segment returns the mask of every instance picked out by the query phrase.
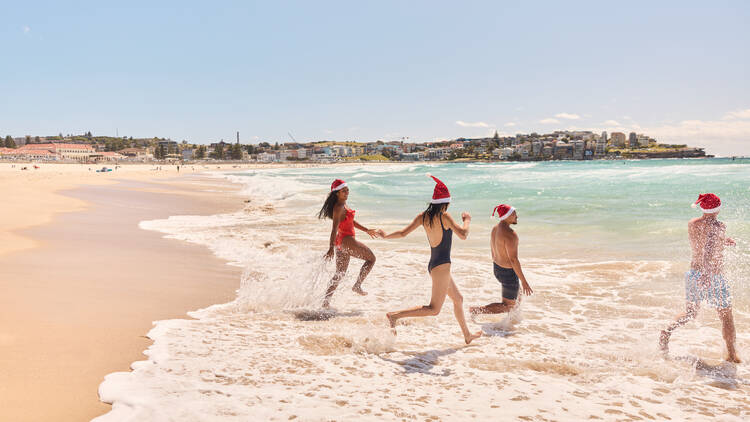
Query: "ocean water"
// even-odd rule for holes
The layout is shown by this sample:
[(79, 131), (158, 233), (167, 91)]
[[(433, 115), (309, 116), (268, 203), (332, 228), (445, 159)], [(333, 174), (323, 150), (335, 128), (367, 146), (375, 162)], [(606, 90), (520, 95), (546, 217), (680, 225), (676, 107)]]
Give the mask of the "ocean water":
[[(143, 229), (160, 231), (167, 237), (205, 245), (218, 256), (245, 269), (236, 300), (189, 313), (193, 319), (159, 321), (148, 335), (154, 340), (146, 360), (133, 363), (131, 372), (109, 374), (100, 387), (101, 400), (114, 404), (111, 412), (96, 421), (399, 420), (701, 420), (742, 420), (750, 418), (750, 370), (747, 363), (735, 365), (724, 362), (724, 346), (716, 312), (704, 305), (698, 318), (673, 334), (667, 359), (657, 349), (658, 334), (684, 307), (684, 275), (690, 260), (685, 223), (699, 214), (689, 206), (701, 192), (714, 192), (723, 199), (722, 219), (738, 245), (726, 251), (726, 272), (734, 292), (734, 309), (739, 357), (750, 360), (750, 225), (747, 212), (750, 202), (750, 160), (709, 159), (479, 164), (395, 164), (266, 169), (213, 175), (242, 185), (241, 197), (250, 201), (236, 213), (208, 216), (178, 216), (140, 223)], [(492, 273), (488, 234), (496, 221), (490, 215), (495, 204), (508, 203), (518, 208), (521, 263), (534, 292), (511, 315), (481, 316), (469, 323), (471, 330), (483, 330), (484, 336), (466, 347), (448, 301), (439, 317), (400, 320), (396, 337), (388, 331), (385, 312), (429, 303), (428, 244), (421, 228), (400, 240), (375, 240), (358, 231), (358, 238), (372, 249), (378, 260), (363, 286), (370, 294), (363, 298), (350, 291), (361, 262), (353, 258), (347, 275), (333, 298), (334, 313), (321, 314), (318, 308), (334, 265), (321, 259), (327, 248), (331, 222), (315, 218), (334, 178), (346, 179), (350, 188), (349, 206), (357, 210), (356, 219), (364, 225), (389, 231), (402, 227), (427, 206), (434, 185), (427, 172), (446, 182), (453, 197), (449, 210), (458, 221), (463, 210), (473, 215), (469, 240), (454, 239), (452, 274), (464, 297), (465, 307), (499, 301), (501, 290)]]

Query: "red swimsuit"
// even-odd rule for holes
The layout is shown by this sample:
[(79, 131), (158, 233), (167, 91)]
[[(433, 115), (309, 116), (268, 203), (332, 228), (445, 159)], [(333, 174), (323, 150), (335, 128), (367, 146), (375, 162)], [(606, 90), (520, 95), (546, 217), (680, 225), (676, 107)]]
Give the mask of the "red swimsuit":
[(347, 236), (355, 237), (354, 224), (354, 218), (355, 210), (346, 209), (346, 215), (345, 219), (341, 221), (338, 227), (335, 242), (336, 247), (340, 249), (343, 241), (343, 238)]

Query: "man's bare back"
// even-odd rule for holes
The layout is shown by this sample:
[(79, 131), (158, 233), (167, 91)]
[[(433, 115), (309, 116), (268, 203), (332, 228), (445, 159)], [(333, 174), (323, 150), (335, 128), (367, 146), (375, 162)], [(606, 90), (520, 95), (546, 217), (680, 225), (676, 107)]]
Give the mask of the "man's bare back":
[(492, 229), (491, 236), (491, 252), (494, 263), (504, 268), (513, 268), (507, 250), (506, 245), (512, 242), (518, 243), (518, 237), (514, 230), (507, 225), (498, 224)]
[(724, 223), (719, 221), (714, 217), (702, 216), (691, 220), (688, 224), (688, 230), (692, 252), (691, 267), (692, 270), (699, 271), (706, 276), (723, 274), (724, 258), (723, 259), (724, 246), (726, 242), (726, 227)]

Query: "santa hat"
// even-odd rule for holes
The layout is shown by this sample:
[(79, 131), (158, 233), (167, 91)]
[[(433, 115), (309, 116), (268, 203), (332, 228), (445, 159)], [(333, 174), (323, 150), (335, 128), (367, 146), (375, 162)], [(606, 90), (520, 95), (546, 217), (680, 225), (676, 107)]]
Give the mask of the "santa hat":
[(344, 181), (340, 179), (335, 179), (337, 180), (334, 180), (331, 186), (331, 192), (336, 191), (338, 191), (346, 187), (347, 187), (347, 183)]
[(497, 213), (501, 222), (502, 221), (509, 217), (515, 210), (515, 208), (509, 205), (505, 204), (500, 204), (493, 209), (493, 213), (492, 215), (493, 217), (497, 211)]
[(703, 213), (715, 213), (719, 211), (721, 207), (721, 202), (720, 198), (716, 195), (712, 193), (708, 193), (704, 194), (699, 194), (698, 198), (692, 205), (693, 209), (699, 206)]
[(436, 204), (449, 203), (451, 199), (449, 191), (446, 185), (442, 181), (435, 177), (430, 174), (428, 174), (436, 183), (433, 194), (431, 202), (432, 204)]

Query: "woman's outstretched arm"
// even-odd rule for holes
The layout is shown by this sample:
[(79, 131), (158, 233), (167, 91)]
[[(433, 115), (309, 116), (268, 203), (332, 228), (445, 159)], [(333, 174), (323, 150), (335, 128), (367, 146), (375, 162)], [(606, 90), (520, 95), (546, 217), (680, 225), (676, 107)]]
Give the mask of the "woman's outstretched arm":
[(379, 235), (379, 231), (374, 229), (369, 229), (363, 226), (355, 220), (353, 220), (353, 223), (354, 227), (369, 234), (372, 238), (374, 238)]
[(419, 213), (409, 225), (402, 229), (389, 234), (383, 236), (384, 239), (402, 238), (406, 236), (420, 226), (422, 222), (422, 213)]
[(444, 215), (445, 218), (448, 223), (449, 228), (451, 228), (457, 236), (463, 240), (467, 238), (469, 231), (469, 229), (471, 218), (470, 214), (466, 212), (462, 212), (463, 225), (461, 226), (458, 225), (449, 213), (445, 212)]

